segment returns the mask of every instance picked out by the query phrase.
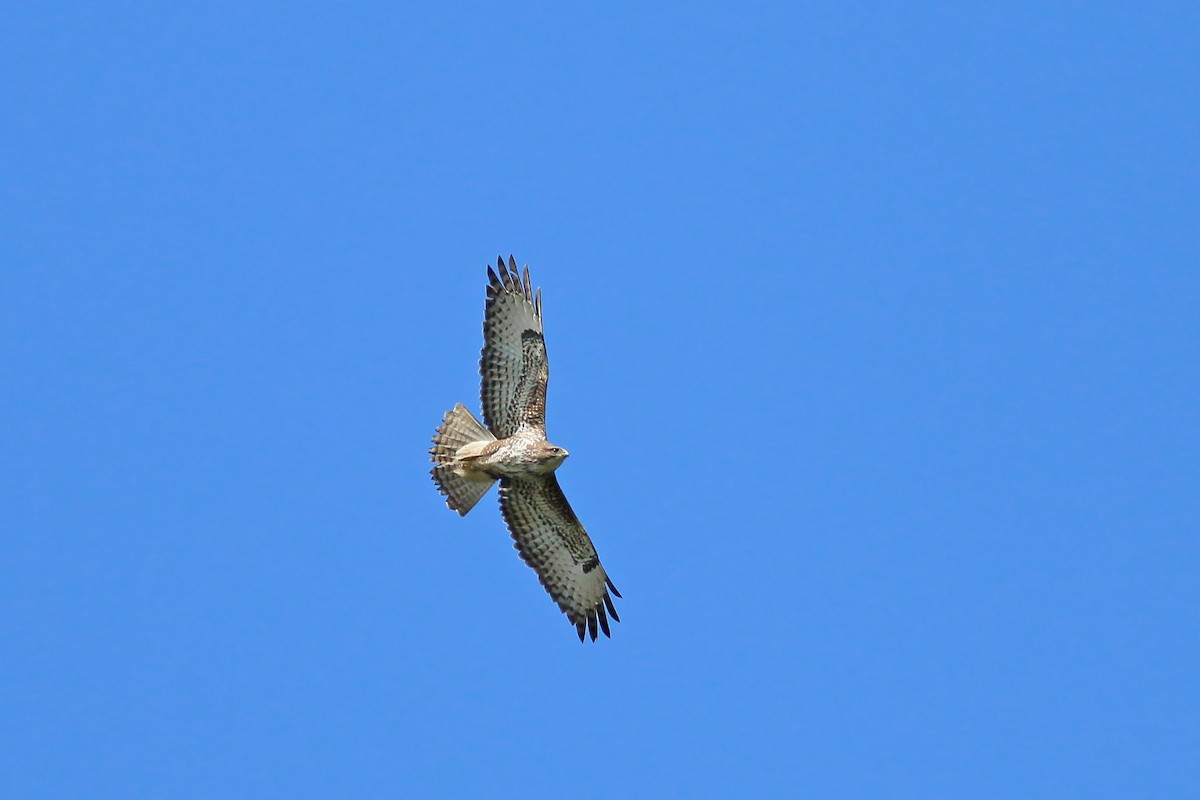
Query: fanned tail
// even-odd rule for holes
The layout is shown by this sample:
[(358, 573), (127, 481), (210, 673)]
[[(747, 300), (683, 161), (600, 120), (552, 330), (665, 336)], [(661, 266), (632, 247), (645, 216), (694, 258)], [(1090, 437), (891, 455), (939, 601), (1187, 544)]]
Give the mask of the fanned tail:
[(433, 438), (433, 446), (429, 451), (434, 464), (431, 473), (440, 492), (446, 496), (447, 506), (465, 516), (491, 487), (495, 479), (470, 467), (467, 456), (477, 456), (479, 448), (468, 445), (483, 445), (495, 441), (495, 437), (476, 419), (466, 407), (459, 403), (445, 415)]

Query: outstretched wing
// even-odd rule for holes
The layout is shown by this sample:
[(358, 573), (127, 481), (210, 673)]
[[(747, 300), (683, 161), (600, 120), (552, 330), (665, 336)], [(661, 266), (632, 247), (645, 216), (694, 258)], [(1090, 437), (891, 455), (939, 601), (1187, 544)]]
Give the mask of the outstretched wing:
[(606, 611), (616, 621), (620, 621), (608, 591), (619, 598), (620, 594), (608, 578), (588, 535), (569, 505), (554, 474), (523, 479), (502, 478), (500, 492), (501, 510), (522, 559), (536, 571), (542, 584), (571, 622), (575, 624), (581, 642), (587, 631), (594, 642), (597, 637), (597, 627), (610, 637)]
[(542, 327), (540, 290), (535, 294), (531, 287), (528, 266), (520, 277), (511, 255), (507, 267), (501, 257), (497, 264), (498, 272), (488, 268), (489, 281), (484, 324), (484, 345), (480, 362), (482, 411), (485, 423), (496, 438), (507, 438), (524, 426), (534, 427), (544, 434), (546, 389), (548, 378), (548, 365)]

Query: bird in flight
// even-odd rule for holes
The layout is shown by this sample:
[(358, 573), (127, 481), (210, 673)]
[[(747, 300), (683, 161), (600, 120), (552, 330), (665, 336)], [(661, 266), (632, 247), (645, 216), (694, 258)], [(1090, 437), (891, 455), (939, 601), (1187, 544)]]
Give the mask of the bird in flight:
[(433, 438), (431, 474), (448, 507), (465, 516), (498, 479), (500, 510), (522, 559), (535, 570), (542, 585), (575, 627), (581, 643), (587, 634), (595, 642), (599, 631), (611, 637), (608, 616), (620, 621), (609, 593), (621, 597), (601, 564), (591, 540), (561, 490), (554, 472), (570, 454), (547, 440), (544, 417), (549, 367), (543, 333), (541, 290), (532, 290), (527, 264), (520, 275), (512, 255), (507, 265), (499, 258), (496, 270), (489, 267), (484, 323), (484, 344), (480, 361), (482, 410), (485, 427), (460, 403), (446, 413)]

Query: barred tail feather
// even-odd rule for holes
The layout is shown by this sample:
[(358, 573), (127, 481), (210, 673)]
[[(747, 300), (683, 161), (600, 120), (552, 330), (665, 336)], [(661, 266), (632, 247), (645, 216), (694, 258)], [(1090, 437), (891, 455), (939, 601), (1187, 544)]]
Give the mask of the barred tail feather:
[(447, 506), (465, 516), (491, 487), (495, 479), (469, 468), (459, 457), (460, 450), (467, 445), (494, 441), (495, 437), (476, 419), (466, 407), (459, 403), (445, 415), (433, 438), (433, 446), (429, 452), (435, 465), (430, 472), (440, 492), (446, 496)]

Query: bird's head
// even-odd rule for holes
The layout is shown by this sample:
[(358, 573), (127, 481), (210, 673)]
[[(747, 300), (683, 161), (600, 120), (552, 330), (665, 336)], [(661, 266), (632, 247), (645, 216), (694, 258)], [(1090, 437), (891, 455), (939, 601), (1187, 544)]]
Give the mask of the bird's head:
[(552, 471), (562, 464), (565, 459), (569, 456), (569, 452), (564, 448), (546, 442), (541, 449), (538, 460), (542, 469), (547, 472)]

